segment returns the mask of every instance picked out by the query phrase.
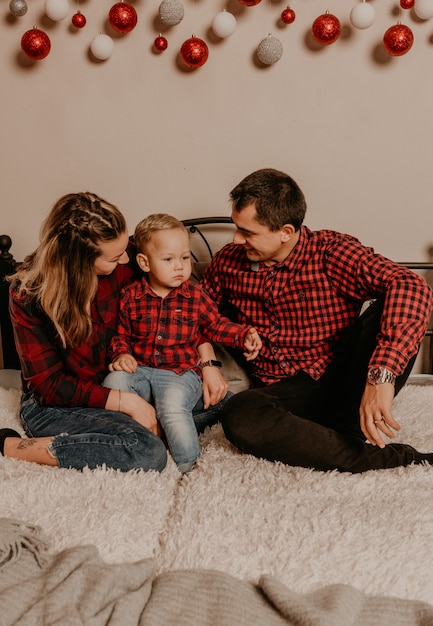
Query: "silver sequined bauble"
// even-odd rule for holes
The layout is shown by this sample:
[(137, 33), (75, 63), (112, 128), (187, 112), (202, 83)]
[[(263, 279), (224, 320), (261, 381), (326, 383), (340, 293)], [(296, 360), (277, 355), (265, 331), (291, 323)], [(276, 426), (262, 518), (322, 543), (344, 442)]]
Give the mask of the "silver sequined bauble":
[(25, 15), (28, 9), (28, 8), (27, 4), (25, 0), (11, 0), (9, 6), (10, 12), (15, 16), (19, 17)]
[(161, 20), (165, 25), (172, 26), (179, 24), (182, 20), (184, 16), (184, 8), (182, 2), (179, 0), (163, 0), (159, 7), (159, 16)]
[(257, 49), (257, 55), (260, 61), (266, 65), (270, 65), (275, 63), (281, 58), (283, 51), (283, 47), (281, 41), (269, 34), (266, 38), (261, 41)]

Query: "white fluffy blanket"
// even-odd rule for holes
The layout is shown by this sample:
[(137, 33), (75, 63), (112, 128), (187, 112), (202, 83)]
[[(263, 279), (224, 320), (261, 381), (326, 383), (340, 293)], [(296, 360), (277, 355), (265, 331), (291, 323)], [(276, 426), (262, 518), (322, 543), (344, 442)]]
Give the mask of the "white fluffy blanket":
[[(181, 479), (172, 461), (162, 474), (135, 472), (125, 474), (105, 469), (81, 472), (39, 466), (0, 457), (0, 517), (11, 517), (41, 527), (50, 540), (51, 550), (56, 551), (80, 545), (94, 544), (107, 563), (124, 563), (151, 557), (155, 558), (160, 572), (185, 568), (211, 568), (255, 583), (266, 573), (278, 579), (293, 591), (305, 593), (329, 584), (345, 584), (370, 594), (422, 600), (433, 604), (433, 466), (415, 466), (351, 475), (289, 467), (240, 454), (225, 440), (221, 427), (217, 425), (202, 435), (203, 453), (196, 468)], [(433, 451), (433, 386), (408, 385), (395, 400), (395, 415), (403, 427), (399, 439), (425, 451)], [(0, 426), (20, 429), (18, 414), (19, 391), (0, 389)]]

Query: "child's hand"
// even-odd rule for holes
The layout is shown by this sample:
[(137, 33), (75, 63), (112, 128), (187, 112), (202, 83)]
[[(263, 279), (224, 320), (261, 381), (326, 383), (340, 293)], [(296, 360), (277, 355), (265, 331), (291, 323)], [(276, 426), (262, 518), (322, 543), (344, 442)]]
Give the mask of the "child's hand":
[(125, 353), (118, 356), (113, 362), (109, 364), (109, 371), (124, 371), (130, 373), (135, 373), (137, 366), (137, 362), (133, 356), (127, 353)]
[(259, 352), (262, 347), (262, 342), (260, 337), (258, 333), (255, 328), (250, 328), (245, 338), (244, 347), (245, 350), (244, 355), (247, 361), (252, 360), (256, 358)]

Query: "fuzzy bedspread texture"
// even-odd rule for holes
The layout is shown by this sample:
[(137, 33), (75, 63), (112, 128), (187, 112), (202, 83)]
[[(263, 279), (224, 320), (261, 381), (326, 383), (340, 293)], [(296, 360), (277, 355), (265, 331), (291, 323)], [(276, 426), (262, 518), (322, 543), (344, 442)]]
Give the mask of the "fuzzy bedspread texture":
[[(179, 581), (188, 581), (180, 595), (185, 611), (199, 598), (209, 576), (241, 596), (241, 589), (262, 597), (275, 609), (275, 601), (263, 587), (270, 582), (300, 603), (307, 599), (329, 608), (327, 597), (333, 597), (332, 606), (339, 607), (342, 594), (351, 596), (339, 618), (319, 615), (322, 621), (300, 621), (292, 623), (349, 626), (358, 615), (352, 602), (370, 605), (371, 598), (401, 600), (427, 604), (415, 618), (401, 610), (402, 622), (393, 617), (393, 624), (431, 624), (433, 620), (416, 621), (433, 603), (433, 467), (425, 465), (370, 472), (357, 475), (284, 466), (238, 453), (226, 440), (219, 424), (201, 436), (203, 452), (194, 471), (182, 478), (171, 460), (164, 472), (118, 472), (104, 468), (83, 472), (41, 466), (0, 457), (0, 518), (19, 520), (19, 524), (41, 529), (50, 555), (66, 553), (96, 560), (103, 572), (113, 566), (145, 568), (153, 590), (158, 581), (182, 571)], [(407, 385), (395, 400), (394, 412), (403, 429), (397, 438), (425, 451), (433, 451), (433, 386)], [(0, 389), (0, 426), (21, 430), (18, 414), (19, 391)], [(277, 612), (278, 619), (288, 621), (287, 614)], [(249, 620), (250, 624), (274, 623)], [(387, 624), (379, 619), (371, 625)], [(363, 626), (369, 625), (363, 612)], [(201, 624), (195, 618), (188, 623)], [(124, 621), (125, 626), (136, 622)]]

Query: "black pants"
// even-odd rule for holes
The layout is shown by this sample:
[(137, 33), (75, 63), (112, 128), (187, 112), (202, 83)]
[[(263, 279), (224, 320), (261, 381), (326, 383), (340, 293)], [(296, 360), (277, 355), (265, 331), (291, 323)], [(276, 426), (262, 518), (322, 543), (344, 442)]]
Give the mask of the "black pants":
[[(246, 390), (233, 396), (223, 407), (221, 417), (223, 428), (228, 439), (241, 451), (273, 461), (279, 461), (291, 465), (326, 470), (334, 469), (355, 473), (373, 469), (381, 469), (410, 464), (415, 459), (414, 448), (400, 444), (387, 444), (384, 449), (365, 443), (365, 438), (360, 428), (359, 406), (365, 385), (369, 360), (375, 347), (383, 302), (375, 301), (359, 318), (344, 349), (318, 382), (303, 373), (282, 380), (269, 386)], [(403, 387), (417, 357), (413, 357), (405, 371), (396, 381), (396, 394)]]

